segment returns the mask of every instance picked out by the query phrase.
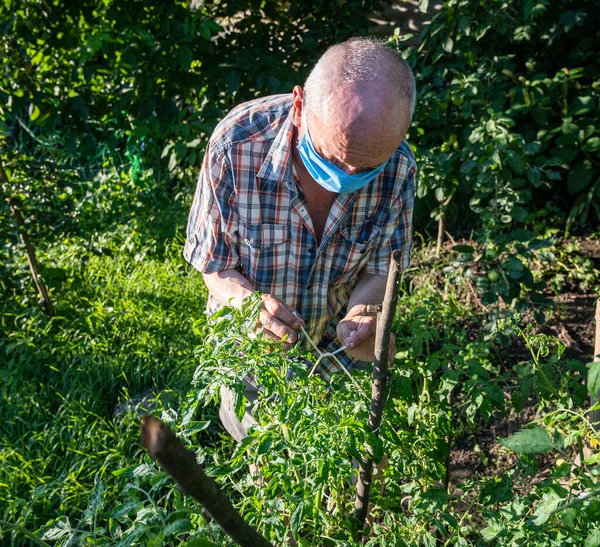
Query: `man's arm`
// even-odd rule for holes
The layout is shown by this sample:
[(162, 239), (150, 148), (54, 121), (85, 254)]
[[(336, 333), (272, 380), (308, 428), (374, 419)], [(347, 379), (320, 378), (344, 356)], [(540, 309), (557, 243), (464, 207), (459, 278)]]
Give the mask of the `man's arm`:
[[(389, 264), (394, 249), (402, 249), (401, 266), (406, 269), (410, 260), (410, 253), (412, 245), (412, 216), (414, 204), (416, 166), (410, 156), (402, 155), (396, 176), (403, 181), (400, 194), (391, 206), (389, 219), (384, 227), (379, 245), (372, 254), (365, 268), (359, 276), (354, 290), (349, 300), (347, 316), (337, 325), (337, 336), (347, 348), (346, 352), (352, 357), (369, 362), (374, 359), (374, 337), (376, 330), (376, 315), (367, 313), (366, 304), (381, 304), (385, 294)], [(395, 339), (392, 333), (389, 350), (392, 355), (396, 352)]]
[[(263, 306), (259, 315), (259, 322), (265, 335), (274, 340), (280, 340), (285, 337), (289, 343), (294, 343), (297, 339), (297, 331), (304, 323), (295, 313), (294, 309), (269, 294), (262, 294)], [(243, 300), (254, 292), (251, 282), (236, 270), (226, 270), (221, 272), (209, 273), (204, 273), (203, 277), (208, 290), (213, 297), (222, 305), (228, 305), (234, 307), (240, 307)]]
[[(209, 292), (221, 305), (241, 306), (242, 300), (253, 293), (255, 289), (250, 281), (236, 269), (240, 262), (239, 254), (238, 209), (231, 170), (224, 155), (216, 152), (210, 144), (204, 159), (189, 218), (187, 230), (187, 240), (183, 257), (201, 272)], [(263, 295), (263, 307), (259, 315), (260, 326), (267, 336), (277, 341), (286, 336), (290, 342), (296, 341), (296, 329), (303, 325), (303, 321), (295, 316), (290, 308), (271, 295)]]
[[(343, 320), (338, 323), (337, 330), (338, 337), (346, 347), (346, 352), (352, 357), (363, 361), (372, 362), (374, 357), (374, 349), (377, 318), (375, 313), (367, 312), (367, 305), (379, 304), (383, 302), (387, 280), (387, 276), (372, 274), (362, 273), (349, 300), (348, 311)], [(396, 354), (395, 340), (392, 333), (390, 349), (392, 355)]]

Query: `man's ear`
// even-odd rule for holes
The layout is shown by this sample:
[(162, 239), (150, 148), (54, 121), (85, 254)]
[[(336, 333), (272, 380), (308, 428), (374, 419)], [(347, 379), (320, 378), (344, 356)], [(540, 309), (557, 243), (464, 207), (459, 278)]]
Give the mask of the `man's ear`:
[(301, 124), (302, 114), (303, 100), (304, 94), (302, 89), (300, 86), (296, 85), (293, 90), (292, 118), (292, 123), (296, 128), (300, 128)]

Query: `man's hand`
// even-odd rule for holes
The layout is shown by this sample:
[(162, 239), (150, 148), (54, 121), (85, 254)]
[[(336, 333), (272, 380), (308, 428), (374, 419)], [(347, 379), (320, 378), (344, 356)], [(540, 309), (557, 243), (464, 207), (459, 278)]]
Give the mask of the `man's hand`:
[[(373, 362), (374, 358), (375, 336), (377, 319), (376, 314), (366, 312), (366, 305), (357, 305), (351, 309), (344, 319), (339, 322), (337, 328), (337, 334), (338, 338), (346, 348), (346, 353), (352, 357), (359, 360), (369, 362)], [(390, 357), (393, 358), (397, 351), (395, 343), (395, 336), (390, 332)]]
[(304, 322), (296, 313), (292, 307), (282, 302), (272, 295), (268, 294), (262, 294), (263, 305), (259, 315), (259, 328), (271, 340), (279, 341), (287, 336), (285, 344), (286, 350), (297, 341), (297, 330), (304, 326)]

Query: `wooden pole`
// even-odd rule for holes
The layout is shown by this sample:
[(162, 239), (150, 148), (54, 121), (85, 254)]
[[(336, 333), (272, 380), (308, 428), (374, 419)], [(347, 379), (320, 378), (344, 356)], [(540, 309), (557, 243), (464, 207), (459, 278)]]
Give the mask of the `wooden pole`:
[[(389, 359), (390, 337), (392, 324), (398, 300), (399, 286), (401, 267), (400, 261), (402, 252), (396, 249), (393, 254), (387, 281), (386, 290), (381, 312), (378, 316), (375, 344), (375, 355), (372, 379), (372, 387), (371, 404), (368, 425), (372, 432), (377, 435), (382, 420), (385, 398), (387, 376)], [(359, 531), (363, 529), (367, 515), (368, 509), (373, 470), (373, 458), (370, 454), (365, 460), (359, 461), (359, 476), (357, 484), (357, 493), (355, 503), (355, 516), (359, 525)]]
[[(25, 247), (27, 259), (32, 277), (41, 299), (47, 315), (52, 317), (55, 314), (53, 306), (48, 294), (47, 288), (41, 277), (34, 247), (29, 237), (24, 219), (20, 211), (16, 200), (9, 195), (5, 198), (16, 223), (21, 241)], [(6, 186), (9, 182), (8, 177), (1, 163), (0, 165), (0, 182)]]
[(227, 534), (242, 547), (272, 547), (272, 544), (254, 529), (246, 523), (216, 482), (205, 474), (202, 468), (196, 461), (195, 455), (186, 449), (173, 432), (162, 421), (150, 416), (143, 416), (141, 430), (142, 443), (152, 457), (170, 474), (181, 489), (205, 507), (210, 514), (219, 524)]
[[(596, 301), (595, 322), (595, 336), (594, 355), (593, 362), (600, 361), (600, 298)], [(600, 431), (600, 410), (595, 410), (590, 412), (590, 423), (595, 427), (596, 431)], [(600, 393), (591, 395), (591, 405), (593, 406), (600, 398)]]

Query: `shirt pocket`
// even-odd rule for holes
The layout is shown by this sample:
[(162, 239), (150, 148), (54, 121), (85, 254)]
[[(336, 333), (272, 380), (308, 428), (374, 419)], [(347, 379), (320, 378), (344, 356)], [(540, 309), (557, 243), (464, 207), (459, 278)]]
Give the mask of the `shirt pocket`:
[(330, 285), (337, 285), (343, 282), (350, 281), (360, 270), (367, 262), (372, 251), (379, 239), (382, 228), (381, 224), (377, 223), (372, 218), (365, 221), (362, 225), (354, 226), (350, 226), (346, 225), (341, 228), (337, 247), (334, 254), (330, 275)]
[(240, 256), (242, 272), (249, 280), (253, 282), (257, 290), (271, 292), (271, 285), (276, 282), (277, 270), (281, 270), (281, 265), (284, 264), (287, 246), (283, 244), (288, 240), (288, 225), (271, 223), (253, 224), (247, 224), (242, 221), (239, 225), (240, 239)]

